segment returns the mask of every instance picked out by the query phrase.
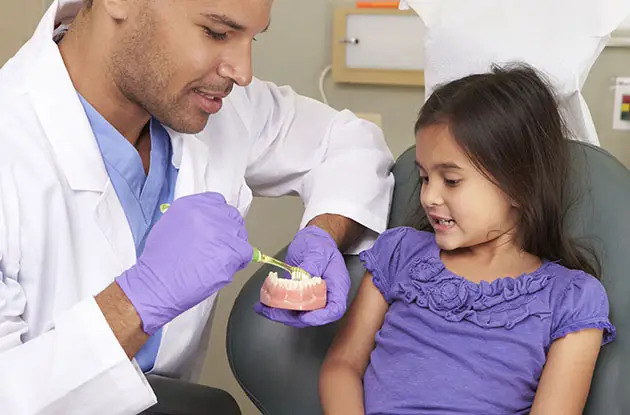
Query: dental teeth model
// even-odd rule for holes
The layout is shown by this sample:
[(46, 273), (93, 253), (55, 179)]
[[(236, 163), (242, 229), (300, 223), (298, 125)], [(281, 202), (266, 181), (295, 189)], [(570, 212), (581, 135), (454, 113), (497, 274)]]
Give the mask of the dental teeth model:
[(291, 275), (292, 279), (279, 278), (277, 272), (270, 272), (261, 287), (260, 298), (261, 303), (270, 307), (283, 309), (307, 311), (324, 308), (326, 304), (326, 282), (319, 277), (315, 277), (311, 278), (304, 275)]

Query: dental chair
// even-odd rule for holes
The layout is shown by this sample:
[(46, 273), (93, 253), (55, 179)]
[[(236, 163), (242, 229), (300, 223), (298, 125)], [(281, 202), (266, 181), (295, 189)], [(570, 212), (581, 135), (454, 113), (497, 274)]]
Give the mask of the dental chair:
[[(571, 193), (579, 198), (569, 211), (570, 234), (575, 237), (582, 237), (595, 249), (601, 262), (603, 275), (602, 281), (608, 292), (611, 309), (611, 318), (617, 329), (617, 339), (602, 349), (595, 372), (585, 415), (630, 415), (630, 171), (601, 148), (577, 142), (571, 144), (573, 160), (572, 171), (569, 182)], [(227, 353), (231, 368), (241, 387), (264, 415), (322, 414), (318, 396), (318, 380), (320, 367), (337, 329), (339, 323), (314, 328), (294, 329), (265, 319), (253, 311), (262, 284), (271, 268), (265, 266), (255, 273), (242, 289), (230, 314), (227, 331)], [(415, 148), (410, 148), (397, 161), (393, 170), (396, 179), (389, 228), (405, 224), (409, 214), (419, 207), (419, 177), (415, 164)], [(346, 263), (350, 272), (352, 286), (349, 301), (354, 297), (365, 271), (357, 256), (346, 256)], [(276, 257), (285, 258), (286, 247)]]
[(224, 390), (171, 378), (155, 375), (148, 375), (147, 379), (157, 397), (158, 403), (141, 414), (146, 415), (241, 415), (240, 409), (236, 401), (229, 393)]

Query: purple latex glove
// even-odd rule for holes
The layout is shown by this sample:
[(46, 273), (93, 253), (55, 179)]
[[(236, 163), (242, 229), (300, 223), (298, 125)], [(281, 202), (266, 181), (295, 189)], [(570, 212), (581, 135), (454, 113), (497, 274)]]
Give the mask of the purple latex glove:
[(234, 274), (245, 267), (252, 260), (253, 250), (249, 243), (243, 219), (237, 209), (228, 205), (222, 195), (215, 193), (203, 193), (177, 199), (149, 233), (144, 249), (136, 264), (116, 279), (118, 283), (136, 309), (143, 323), (143, 330), (150, 335), (180, 314), (201, 302), (230, 282)]
[(350, 288), (350, 277), (342, 255), (338, 249), (336, 243), (327, 232), (316, 226), (308, 226), (297, 233), (295, 237), (289, 246), (285, 262), (290, 265), (297, 266), (307, 271), (313, 276), (320, 276), (325, 280), (327, 287), (327, 306), (323, 309), (308, 311), (296, 311), (271, 308), (259, 303), (254, 306), (255, 311), (269, 319), (294, 327), (299, 328), (324, 325), (340, 319), (345, 313), (347, 306), (347, 300)]

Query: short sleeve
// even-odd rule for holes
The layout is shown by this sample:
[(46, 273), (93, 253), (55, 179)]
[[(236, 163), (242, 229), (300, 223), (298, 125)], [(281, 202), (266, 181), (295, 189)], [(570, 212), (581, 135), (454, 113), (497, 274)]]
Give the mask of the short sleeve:
[(603, 286), (596, 278), (584, 272), (580, 272), (569, 276), (572, 280), (564, 289), (557, 301), (554, 312), (551, 340), (552, 342), (571, 333), (591, 328), (602, 329), (603, 333), (602, 346), (615, 339), (615, 328), (609, 320), (609, 304), (607, 295)]
[(406, 227), (400, 227), (388, 230), (381, 234), (376, 241), (373, 247), (360, 253), (360, 259), (368, 271), (372, 273), (372, 278), (375, 285), (379, 290), (387, 302), (391, 304), (392, 300), (392, 287), (399, 272), (403, 267), (419, 254), (421, 254), (434, 239), (432, 234), (425, 232), (418, 231), (412, 228)]

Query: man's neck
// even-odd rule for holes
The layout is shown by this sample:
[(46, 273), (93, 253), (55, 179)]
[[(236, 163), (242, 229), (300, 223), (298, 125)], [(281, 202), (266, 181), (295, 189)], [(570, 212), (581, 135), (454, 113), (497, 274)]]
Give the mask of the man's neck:
[(99, 31), (98, 22), (90, 22), (90, 27), (85, 23), (86, 16), (81, 12), (59, 44), (60, 53), (76, 90), (113, 126), (134, 146), (150, 119), (150, 115), (142, 108), (125, 97), (112, 78), (108, 69), (108, 51), (103, 45), (111, 44), (105, 35), (95, 36), (95, 32)]

